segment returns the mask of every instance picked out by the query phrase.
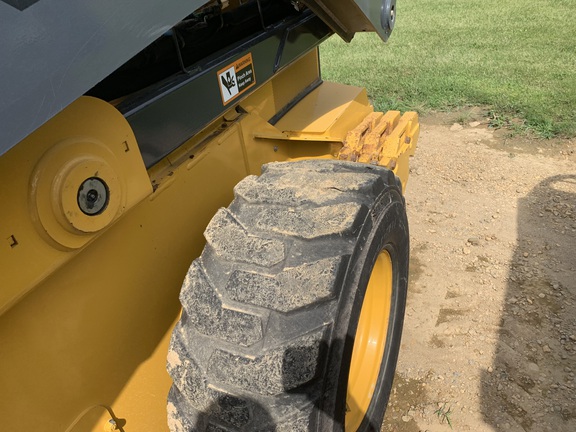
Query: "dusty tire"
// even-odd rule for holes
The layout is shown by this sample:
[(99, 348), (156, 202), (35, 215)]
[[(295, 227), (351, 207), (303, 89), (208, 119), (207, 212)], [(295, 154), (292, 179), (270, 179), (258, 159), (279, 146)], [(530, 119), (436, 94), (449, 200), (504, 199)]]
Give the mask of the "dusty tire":
[[(375, 263), (384, 255), (388, 266), (378, 272), (387, 280), (389, 309), (385, 306), (383, 352), (371, 366), (374, 392), (368, 393), (368, 403), (353, 430), (379, 430), (389, 395), (399, 347), (406, 297), (409, 245), (404, 203), (396, 177), (386, 169), (362, 164), (332, 161), (305, 161), (290, 163), (276, 163), (265, 166), (261, 177), (249, 176), (236, 186), (234, 200), (228, 209), (220, 209), (205, 231), (207, 244), (200, 258), (191, 265), (181, 292), (182, 316), (173, 333), (167, 367), (173, 381), (168, 403), (168, 420), (171, 431), (328, 431), (344, 429), (346, 411), (355, 401), (347, 401), (348, 379), (355, 337), (366, 291)], [(364, 374), (355, 360), (354, 370)]]

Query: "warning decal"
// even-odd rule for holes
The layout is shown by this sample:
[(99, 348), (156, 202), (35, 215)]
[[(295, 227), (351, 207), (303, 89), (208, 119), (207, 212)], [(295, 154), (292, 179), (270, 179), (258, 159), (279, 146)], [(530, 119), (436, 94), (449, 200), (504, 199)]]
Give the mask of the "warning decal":
[(232, 63), (217, 72), (218, 80), (223, 103), (225, 105), (237, 97), (256, 84), (254, 69), (251, 53), (249, 53)]

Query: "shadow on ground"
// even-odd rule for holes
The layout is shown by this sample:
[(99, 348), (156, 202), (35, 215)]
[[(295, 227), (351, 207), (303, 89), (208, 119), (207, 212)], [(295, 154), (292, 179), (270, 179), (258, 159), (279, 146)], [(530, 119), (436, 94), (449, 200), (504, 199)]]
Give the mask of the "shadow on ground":
[(535, 431), (568, 432), (576, 431), (576, 384), (574, 376), (576, 366), (576, 175), (551, 177), (542, 182), (518, 203), (518, 231), (517, 242), (509, 272), (506, 298), (503, 308), (493, 366), (484, 373), (481, 380), (482, 412), (485, 421), (499, 431)]

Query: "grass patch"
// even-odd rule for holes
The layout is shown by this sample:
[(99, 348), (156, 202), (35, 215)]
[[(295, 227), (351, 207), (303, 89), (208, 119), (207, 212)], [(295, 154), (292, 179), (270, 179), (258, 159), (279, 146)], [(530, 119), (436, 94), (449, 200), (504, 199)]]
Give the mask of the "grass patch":
[(373, 34), (357, 34), (349, 46), (336, 37), (332, 37), (321, 46), (322, 70), (324, 79), (365, 87), (378, 110), (398, 109), (425, 112), (429, 110), (449, 110), (465, 106), (488, 105), (495, 122), (504, 125), (512, 119), (522, 119), (522, 130), (531, 130), (542, 136), (576, 136), (576, 21), (576, 0), (509, 0), (505, 2), (498, 0), (404, 0), (397, 3), (398, 16), (394, 32), (386, 46)]
[(451, 407), (446, 408), (446, 404), (443, 404), (442, 406), (437, 409), (434, 413), (438, 416), (439, 419), (441, 424), (446, 423), (449, 425), (450, 429), (452, 429), (451, 417), (452, 411), (451, 412)]

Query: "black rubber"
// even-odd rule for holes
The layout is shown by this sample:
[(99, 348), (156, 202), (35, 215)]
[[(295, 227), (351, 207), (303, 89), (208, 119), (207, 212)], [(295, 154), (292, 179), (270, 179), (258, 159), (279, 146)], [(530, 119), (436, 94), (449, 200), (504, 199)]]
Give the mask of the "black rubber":
[(379, 167), (349, 162), (311, 160), (299, 162), (267, 164), (260, 177), (249, 176), (236, 186), (234, 200), (228, 208), (219, 210), (205, 230), (207, 244), (201, 256), (192, 263), (181, 292), (182, 316), (172, 335), (167, 368), (173, 380), (168, 402), (168, 423), (172, 432), (193, 431), (330, 431), (343, 429), (346, 404), (347, 378), (356, 328), (368, 280), (377, 256), (384, 248), (390, 253), (393, 265), (393, 295), (387, 344), (376, 391), (361, 430), (379, 430), (389, 396), (399, 348), (406, 297), (409, 250), (406, 212), (398, 181), (391, 171)]

